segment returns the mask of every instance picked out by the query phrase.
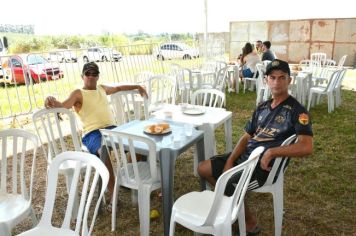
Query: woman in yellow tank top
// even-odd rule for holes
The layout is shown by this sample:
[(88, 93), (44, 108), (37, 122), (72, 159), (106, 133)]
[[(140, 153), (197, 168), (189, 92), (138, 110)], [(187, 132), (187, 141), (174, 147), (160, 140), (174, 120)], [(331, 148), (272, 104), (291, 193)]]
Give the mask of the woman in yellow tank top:
[(69, 109), (73, 107), (80, 119), (83, 125), (84, 135), (82, 139), (83, 144), (88, 148), (89, 152), (99, 157), (104, 162), (110, 173), (108, 188), (112, 196), (114, 185), (114, 177), (112, 165), (108, 154), (106, 148), (101, 148), (101, 134), (99, 129), (111, 129), (115, 127), (115, 122), (106, 96), (119, 91), (133, 90), (136, 89), (140, 92), (141, 96), (147, 96), (145, 89), (137, 85), (125, 85), (113, 87), (102, 85), (96, 85), (100, 74), (98, 66), (94, 61), (84, 64), (82, 72), (83, 88), (72, 91), (68, 98), (61, 102), (50, 96), (45, 99), (45, 108), (54, 108), (61, 107)]

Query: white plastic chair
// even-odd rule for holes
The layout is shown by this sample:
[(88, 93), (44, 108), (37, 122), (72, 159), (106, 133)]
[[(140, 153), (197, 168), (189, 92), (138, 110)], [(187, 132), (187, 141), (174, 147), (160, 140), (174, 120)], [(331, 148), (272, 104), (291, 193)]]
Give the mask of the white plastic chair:
[(148, 119), (149, 115), (148, 114), (148, 99), (145, 97), (141, 97), (139, 91), (135, 89), (135, 90), (120, 91), (110, 95), (110, 98), (114, 113), (117, 124), (123, 124), (135, 120)]
[[(275, 228), (275, 236), (280, 236), (282, 231), (283, 211), (283, 199), (284, 177), (284, 173), (286, 170), (286, 165), (290, 159), (287, 157), (279, 157), (274, 159), (275, 160), (272, 168), (264, 185), (258, 188), (251, 191), (265, 193), (267, 192), (272, 193), (273, 199), (274, 210)], [(292, 135), (283, 142), (280, 146), (287, 146), (296, 141), (296, 135)]]
[[(90, 236), (92, 232), (100, 204), (102, 198), (103, 198), (106, 187), (108, 183), (109, 174), (107, 169), (100, 159), (93, 155), (88, 153), (72, 151), (64, 152), (56, 156), (50, 165), (48, 183), (43, 212), (40, 222), (35, 228), (20, 234), (20, 236)], [(69, 192), (67, 203), (64, 208), (58, 208), (55, 210), (61, 210), (66, 209), (61, 227), (53, 227), (52, 222), (53, 212), (55, 203), (58, 181), (58, 175), (60, 172), (61, 166), (68, 162), (76, 163), (73, 166), (73, 171), (74, 173)], [(79, 208), (75, 223), (75, 229), (71, 224), (72, 214), (75, 202), (75, 196), (78, 189), (81, 194)], [(102, 187), (98, 198), (96, 202), (93, 202), (96, 186), (101, 178)], [(82, 182), (80, 174), (84, 177), (84, 181)], [(81, 171), (84, 165), (85, 172)], [(89, 218), (89, 213), (94, 215)]]
[(341, 98), (341, 91), (342, 83), (345, 77), (347, 70), (348, 69), (342, 69), (338, 78), (337, 82), (336, 82), (334, 90), (335, 94), (335, 103), (336, 107), (340, 106), (341, 104), (342, 99)]
[(265, 68), (266, 68), (264, 64), (256, 64), (256, 68), (258, 72), (258, 75), (256, 83), (256, 94), (257, 92), (256, 101), (256, 106), (260, 103), (267, 100), (270, 94), (270, 91), (266, 83), (265, 78)]
[(177, 64), (170, 64), (171, 70), (170, 74), (176, 78), (176, 86), (180, 100), (181, 103), (190, 103), (190, 100), (191, 94), (194, 88), (194, 86), (197, 87), (197, 85), (194, 85), (192, 71)]
[[(138, 193), (139, 216), (140, 222), (140, 228), (141, 236), (145, 236), (149, 235), (150, 219), (150, 196), (151, 192), (161, 187), (159, 168), (157, 162), (157, 156), (156, 143), (151, 139), (146, 137), (127, 134), (128, 133), (106, 130), (100, 130), (103, 136), (103, 139), (106, 147), (114, 147), (112, 153), (114, 154), (116, 162), (116, 174), (113, 200), (112, 219), (112, 231), (114, 231), (116, 227), (116, 207), (118, 188), (119, 186), (123, 186), (139, 192)], [(143, 154), (147, 156), (147, 161), (143, 161), (137, 162), (136, 156), (137, 146), (133, 144), (140, 143), (141, 147), (146, 150), (150, 150), (148, 152)], [(128, 163), (127, 156), (130, 155), (132, 162)], [(124, 152), (128, 150), (128, 155)]]
[(257, 70), (258, 69), (255, 69), (255, 73), (254, 73), (253, 77), (249, 78), (251, 77), (246, 77), (242, 78), (242, 79), (244, 83), (244, 90), (243, 88), (244, 94), (248, 83), (250, 84), (252, 90), (256, 84), (258, 75)]
[[(265, 148), (262, 147), (257, 147), (251, 154), (248, 160), (241, 164), (223, 173), (217, 181), (214, 192), (207, 190), (200, 192), (190, 192), (178, 198), (173, 205), (170, 224), (170, 236), (174, 235), (176, 222), (191, 230), (199, 233), (216, 235), (221, 236), (228, 236), (232, 235), (232, 230), (231, 225), (235, 222), (238, 216), (240, 235), (244, 236), (246, 232), (245, 227), (244, 202), (244, 197), (252, 174), (258, 160), (258, 158)], [(237, 173), (241, 175), (234, 192), (232, 196), (229, 197), (224, 195), (225, 189), (229, 179)]]
[[(32, 118), (35, 129), (41, 143), (42, 148), (43, 152), (47, 159), (47, 171), (54, 157), (62, 152), (72, 150), (77, 151), (81, 151), (81, 146), (77, 132), (76, 127), (76, 123), (74, 114), (69, 110), (65, 108), (54, 108), (50, 109), (44, 109), (34, 112)], [(66, 176), (67, 191), (69, 192), (69, 188), (74, 174), (73, 169), (75, 163), (69, 161), (60, 166), (60, 172)], [(76, 211), (78, 207), (76, 203), (74, 209)], [(69, 134), (70, 138), (67, 138)], [(46, 142), (47, 144), (47, 150), (46, 147)]]
[(215, 84), (216, 78), (216, 74), (218, 70), (216, 61), (205, 61), (201, 66), (199, 71), (201, 72), (199, 73), (200, 79), (200, 84), (198, 85), (198, 89), (205, 88), (213, 88)]
[(138, 84), (142, 86), (146, 86), (148, 81), (150, 77), (154, 76), (154, 73), (149, 71), (144, 71), (140, 72), (134, 75), (134, 81), (132, 81), (136, 84)]
[(166, 103), (175, 104), (176, 94), (176, 78), (172, 77), (173, 76), (161, 75), (155, 75), (150, 78), (148, 82), (148, 86), (147, 90), (148, 96), (149, 110), (148, 108), (149, 113), (158, 109), (159, 109), (161, 104)]
[[(0, 139), (1, 153), (0, 164), (1, 168), (0, 175), (1, 179), (0, 192), (0, 236), (11, 236), (11, 229), (29, 216), (31, 216), (33, 227), (38, 223), (32, 204), (32, 195), (33, 177), (35, 169), (36, 155), (38, 144), (37, 136), (24, 130), (14, 129), (9, 129), (7, 130), (0, 131)], [(32, 163), (30, 167), (26, 169), (26, 159), (32, 159)], [(26, 150), (32, 149), (32, 155), (26, 155)], [(29, 182), (29, 186), (25, 184), (27, 180)], [(10, 162), (11, 163), (11, 171), (9, 167)]]
[(347, 55), (345, 55), (341, 57), (337, 65), (337, 69), (343, 69), (343, 66), (347, 57)]
[(199, 105), (213, 107), (217, 107), (221, 108), (226, 105), (226, 98), (225, 93), (221, 92), (220, 90), (214, 89), (199, 89), (192, 94), (192, 98), (191, 100), (193, 105)]
[[(328, 111), (329, 113), (333, 111), (335, 106), (333, 92), (335, 89), (341, 70), (337, 70), (335, 71), (334, 71), (330, 78), (326, 87), (322, 86), (317, 86), (310, 88), (309, 92), (308, 105), (307, 109), (309, 110), (312, 105), (313, 107), (316, 102), (317, 104), (319, 104), (321, 95), (327, 95), (328, 105)], [(314, 95), (318, 95), (317, 100), (315, 103), (315, 98)]]
[(324, 65), (327, 58), (327, 57), (326, 53), (316, 52), (317, 53), (312, 53), (311, 56), (311, 61), (316, 61), (318, 62), (318, 66), (320, 67)]
[[(227, 83), (229, 83), (229, 80), (227, 78), (227, 71), (228, 67), (226, 66), (217, 71), (216, 76), (216, 80), (212, 88), (218, 89), (219, 90), (223, 92), (225, 92)], [(231, 87), (231, 85), (227, 86), (230, 87)]]

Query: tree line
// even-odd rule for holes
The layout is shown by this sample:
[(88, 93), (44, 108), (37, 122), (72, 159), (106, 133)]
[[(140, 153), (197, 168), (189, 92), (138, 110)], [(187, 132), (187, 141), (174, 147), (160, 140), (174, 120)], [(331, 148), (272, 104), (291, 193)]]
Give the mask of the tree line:
[(0, 24), (0, 32), (3, 33), (11, 33), (28, 34), (34, 34), (34, 25), (20, 25), (4, 24)]

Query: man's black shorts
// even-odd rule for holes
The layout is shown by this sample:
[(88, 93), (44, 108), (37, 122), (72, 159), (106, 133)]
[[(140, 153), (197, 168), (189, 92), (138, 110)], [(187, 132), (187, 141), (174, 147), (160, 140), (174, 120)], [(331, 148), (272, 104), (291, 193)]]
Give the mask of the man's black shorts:
[[(248, 190), (252, 190), (257, 188), (263, 185), (267, 179), (269, 172), (261, 169), (260, 164), (260, 162), (258, 162), (252, 175), (249, 186), (248, 185)], [(231, 153), (225, 153), (225, 154), (213, 156), (211, 159), (211, 163), (212, 173), (213, 177), (217, 180), (219, 178), (223, 171), (225, 164)], [(238, 174), (233, 175), (228, 182), (227, 186), (225, 190), (225, 194), (230, 197), (233, 193), (235, 188), (234, 188), (233, 184), (238, 182), (238, 181), (240, 177), (241, 173), (236, 173)], [(234, 164), (235, 166), (242, 163), (243, 162), (240, 158), (236, 160)]]

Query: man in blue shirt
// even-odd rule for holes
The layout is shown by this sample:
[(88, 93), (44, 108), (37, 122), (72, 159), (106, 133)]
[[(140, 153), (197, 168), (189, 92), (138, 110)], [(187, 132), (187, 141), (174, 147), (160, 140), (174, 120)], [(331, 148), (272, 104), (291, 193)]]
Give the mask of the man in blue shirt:
[[(199, 164), (198, 171), (199, 175), (213, 185), (214, 185), (221, 174), (231, 168), (247, 160), (250, 154), (256, 147), (261, 146), (265, 147), (265, 151), (260, 157), (253, 174), (249, 185), (249, 189), (256, 189), (264, 184), (273, 165), (275, 157), (285, 156), (292, 157), (303, 157), (311, 154), (313, 149), (313, 135), (310, 117), (306, 109), (294, 98), (288, 94), (288, 86), (291, 82), (290, 71), (288, 63), (281, 60), (275, 59), (266, 67), (267, 82), (272, 94), (273, 98), (259, 105), (248, 122), (245, 127), (245, 133), (240, 139), (232, 152), (218, 156), (214, 156), (209, 160), (204, 161)], [(259, 232), (256, 217), (251, 213), (246, 204), (245, 205), (246, 229), (250, 236)], [(280, 146), (284, 140), (295, 133), (298, 138), (297, 142), (288, 146)], [(233, 181), (229, 181), (232, 183), (226, 187), (225, 194), (230, 196), (234, 190)]]

